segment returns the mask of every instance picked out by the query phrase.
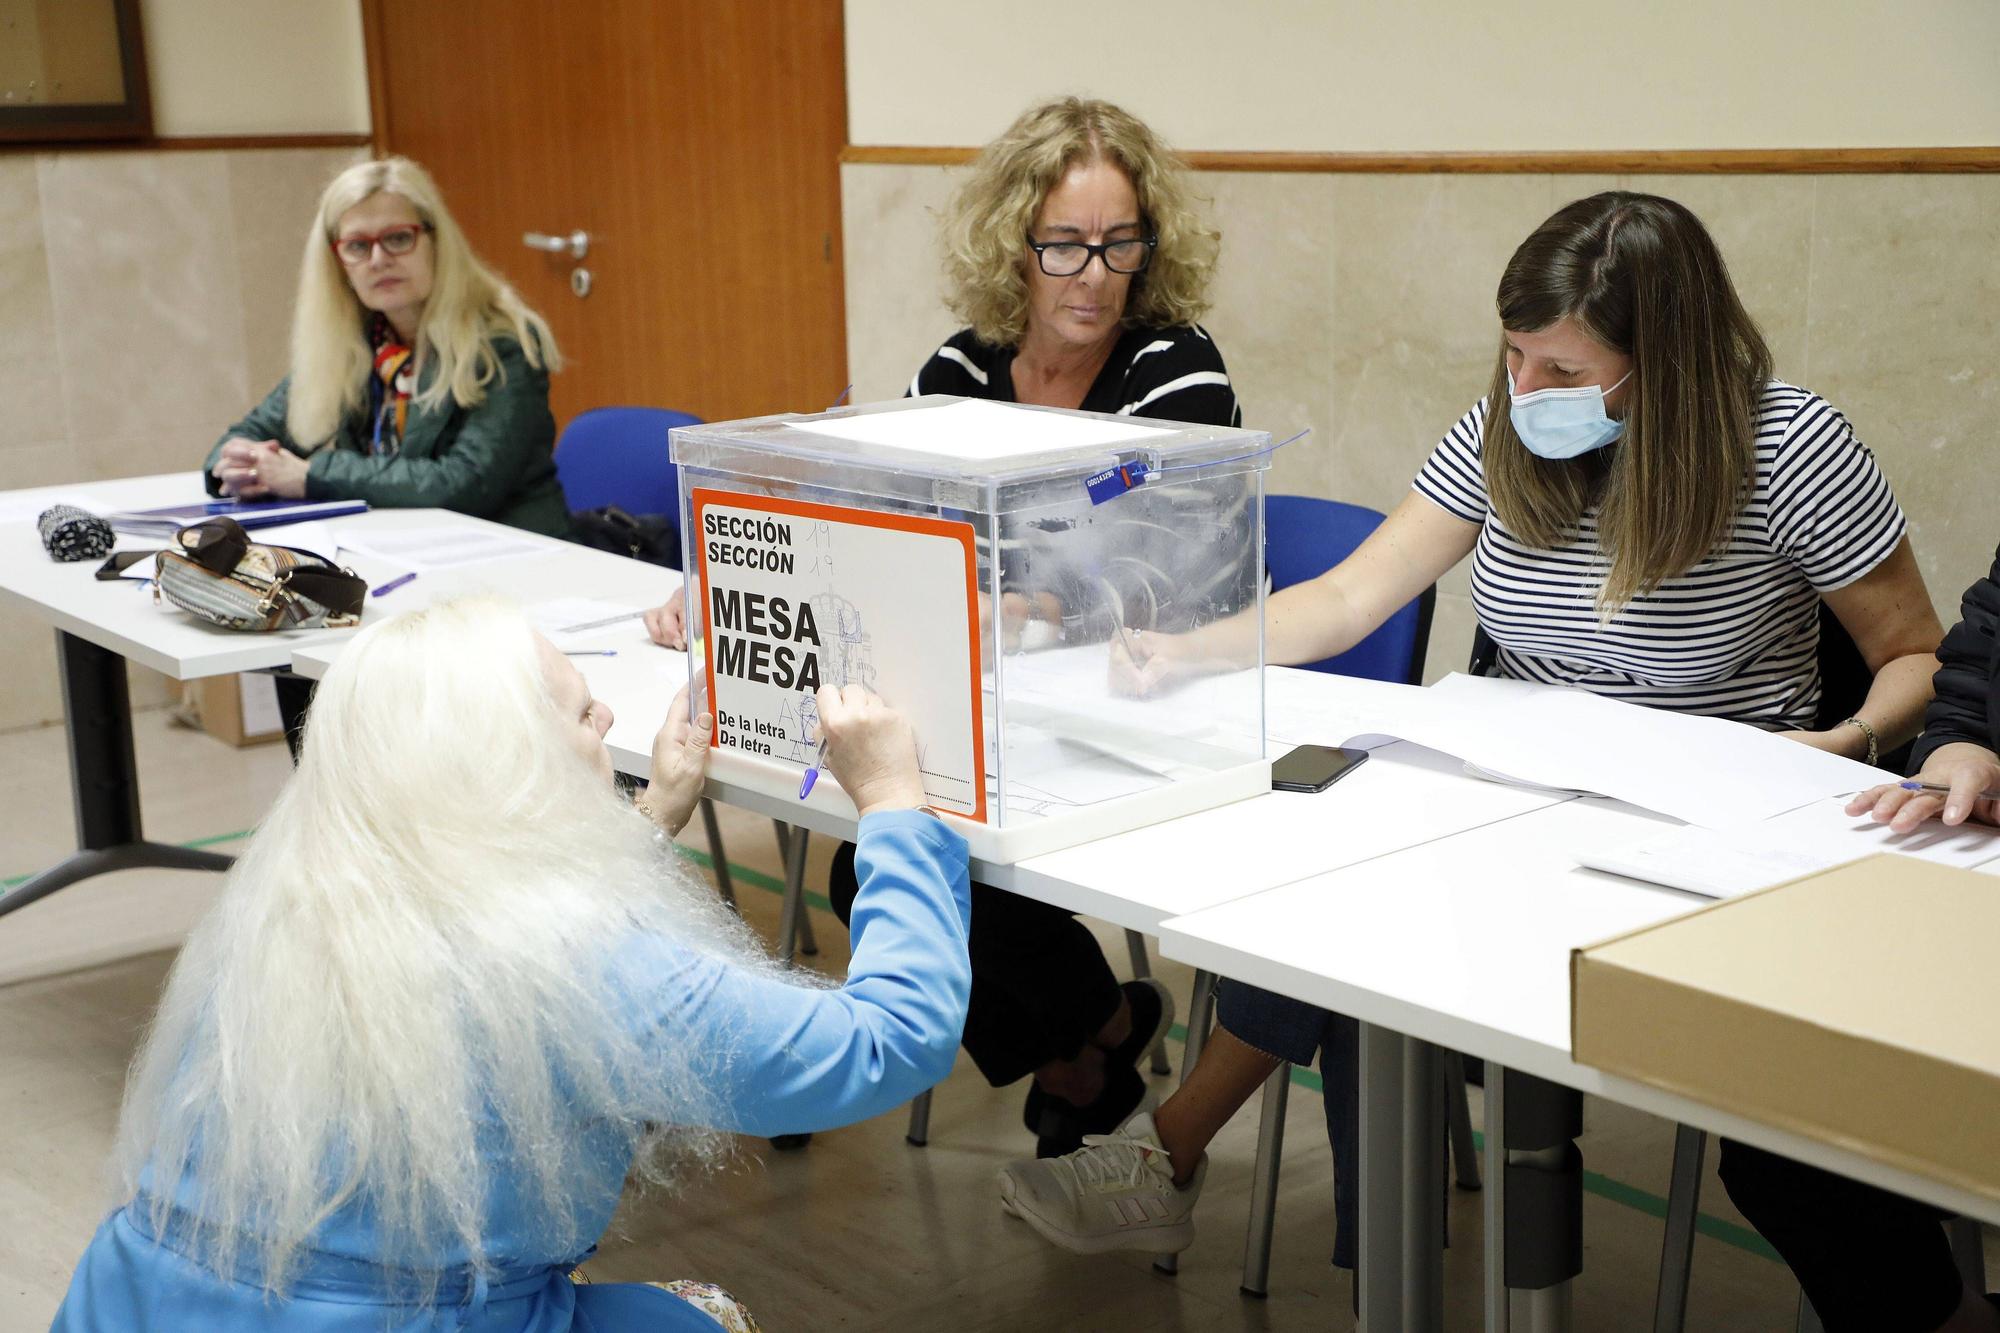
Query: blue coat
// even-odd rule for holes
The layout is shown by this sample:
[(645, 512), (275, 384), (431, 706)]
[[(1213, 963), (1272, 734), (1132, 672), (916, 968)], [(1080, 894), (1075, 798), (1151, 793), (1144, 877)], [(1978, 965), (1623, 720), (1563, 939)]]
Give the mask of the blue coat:
[[(732, 1058), (714, 1062), (729, 1130), (764, 1137), (839, 1127), (889, 1111), (944, 1078), (953, 1062), (964, 1023), (970, 983), (968, 878), (964, 840), (937, 818), (916, 811), (872, 815), (861, 822), (849, 978), (837, 991), (801, 988), (654, 940), (642, 944), (628, 1019), (666, 1043), (727, 1044)], [(107, 1218), (84, 1253), (52, 1333), (380, 1333), (462, 1329), (472, 1333), (654, 1333), (717, 1328), (708, 1316), (669, 1294), (639, 1284), (572, 1285), (565, 1275), (582, 1255), (551, 1252), (508, 1178), (500, 1178), (488, 1211), (489, 1252), (510, 1257), (484, 1281), (448, 1274), (432, 1306), (397, 1297), (390, 1289), (395, 1274), (364, 1209), (353, 1205), (328, 1221), (285, 1300), (271, 1299), (250, 1273), (236, 1281), (216, 1275), (152, 1236), (144, 1206), (130, 1205)], [(629, 1164), (607, 1140), (596, 1178), (585, 1183), (587, 1231), (600, 1234), (609, 1223)], [(754, 1313), (755, 1291), (738, 1293)]]

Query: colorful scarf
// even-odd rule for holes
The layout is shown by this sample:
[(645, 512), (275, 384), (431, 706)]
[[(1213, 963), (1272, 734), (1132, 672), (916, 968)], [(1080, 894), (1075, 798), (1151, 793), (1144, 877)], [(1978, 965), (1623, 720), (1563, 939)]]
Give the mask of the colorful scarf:
[(400, 343), (386, 317), (378, 313), (370, 322), (369, 333), (374, 352), (373, 360), (374, 380), (370, 383), (373, 409), (373, 432), (369, 447), (369, 455), (393, 455), (398, 452), (406, 424), (408, 405), (415, 386), (413, 349)]

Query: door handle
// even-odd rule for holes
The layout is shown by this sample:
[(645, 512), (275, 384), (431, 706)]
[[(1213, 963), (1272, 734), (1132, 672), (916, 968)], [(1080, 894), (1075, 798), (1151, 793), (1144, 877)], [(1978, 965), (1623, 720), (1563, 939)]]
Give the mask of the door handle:
[(588, 254), (590, 238), (587, 232), (578, 229), (565, 236), (549, 235), (537, 232), (528, 232), (523, 235), (523, 243), (529, 248), (557, 255), (566, 254), (573, 258), (582, 259)]

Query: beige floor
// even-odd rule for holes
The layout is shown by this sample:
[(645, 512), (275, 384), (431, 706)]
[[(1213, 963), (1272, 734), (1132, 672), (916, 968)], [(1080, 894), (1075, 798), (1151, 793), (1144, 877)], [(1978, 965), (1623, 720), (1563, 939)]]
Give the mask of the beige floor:
[[(800, 1329), (1315, 1329), (1351, 1327), (1349, 1278), (1326, 1264), (1332, 1229), (1331, 1168), (1317, 1093), (1294, 1088), (1269, 1300), (1244, 1299), (1237, 1287), (1256, 1115), (1244, 1112), (1216, 1144), (1198, 1240), (1175, 1279), (1158, 1277), (1141, 1257), (1078, 1258), (1052, 1249), (997, 1210), (991, 1173), (1029, 1145), (1017, 1119), (1020, 1089), (990, 1090), (964, 1059), (937, 1095), (929, 1148), (908, 1147), (899, 1116), (820, 1136), (804, 1153), (775, 1154), (762, 1141), (745, 1141), (736, 1167), (678, 1197), (633, 1200), (592, 1267), (601, 1280), (697, 1276), (740, 1293), (772, 1333)], [(70, 1267), (108, 1204), (103, 1172), (124, 1066), (170, 964), (172, 944), (209, 899), (213, 877), (173, 872), (131, 872), (84, 883), (0, 922), (0, 1330), (44, 1328), (61, 1297)], [(1586, 1200), (1587, 1267), (1575, 1294), (1579, 1329), (1649, 1328), (1660, 1225), (1632, 1200), (1666, 1193), (1671, 1127), (1647, 1117), (1593, 1102), (1584, 1146), (1589, 1169), (1603, 1177)], [(149, 834), (172, 842), (211, 838), (250, 828), (288, 769), (281, 746), (236, 752), (149, 712), (137, 724)], [(0, 877), (28, 873), (71, 847), (70, 797), (60, 728), (0, 735)], [(1708, 1332), (1790, 1329), (1797, 1288), (1772, 1260), (1705, 1235), (1698, 1244), (1689, 1328)], [(1479, 1195), (1454, 1194), (1447, 1327), (1477, 1328)], [(769, 824), (725, 810), (725, 839), (733, 862), (771, 877), (778, 868)], [(813, 965), (836, 972), (847, 957), (838, 921), (815, 912), (822, 952)], [(745, 912), (769, 936), (775, 926), (776, 894), (742, 884)], [(1741, 1225), (1710, 1173), (1703, 1211)], [(1166, 963), (1158, 970), (1185, 1000), (1188, 970)], [(812, 884), (822, 887), (827, 847), (816, 847)], [(1125, 956), (1117, 931), (1101, 931), (1113, 959)]]

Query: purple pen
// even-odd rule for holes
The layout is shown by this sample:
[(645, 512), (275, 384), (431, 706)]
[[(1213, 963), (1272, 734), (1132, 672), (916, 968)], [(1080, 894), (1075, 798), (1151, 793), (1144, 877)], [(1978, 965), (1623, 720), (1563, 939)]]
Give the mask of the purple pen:
[(378, 598), (403, 586), (413, 581), (417, 576), (416, 572), (412, 571), (392, 579), (378, 586), (373, 590), (371, 595)]
[(819, 745), (814, 765), (804, 774), (799, 793), (799, 800), (805, 800), (813, 789), (820, 771), (824, 764), (827, 746), (827, 741), (823, 738)]

